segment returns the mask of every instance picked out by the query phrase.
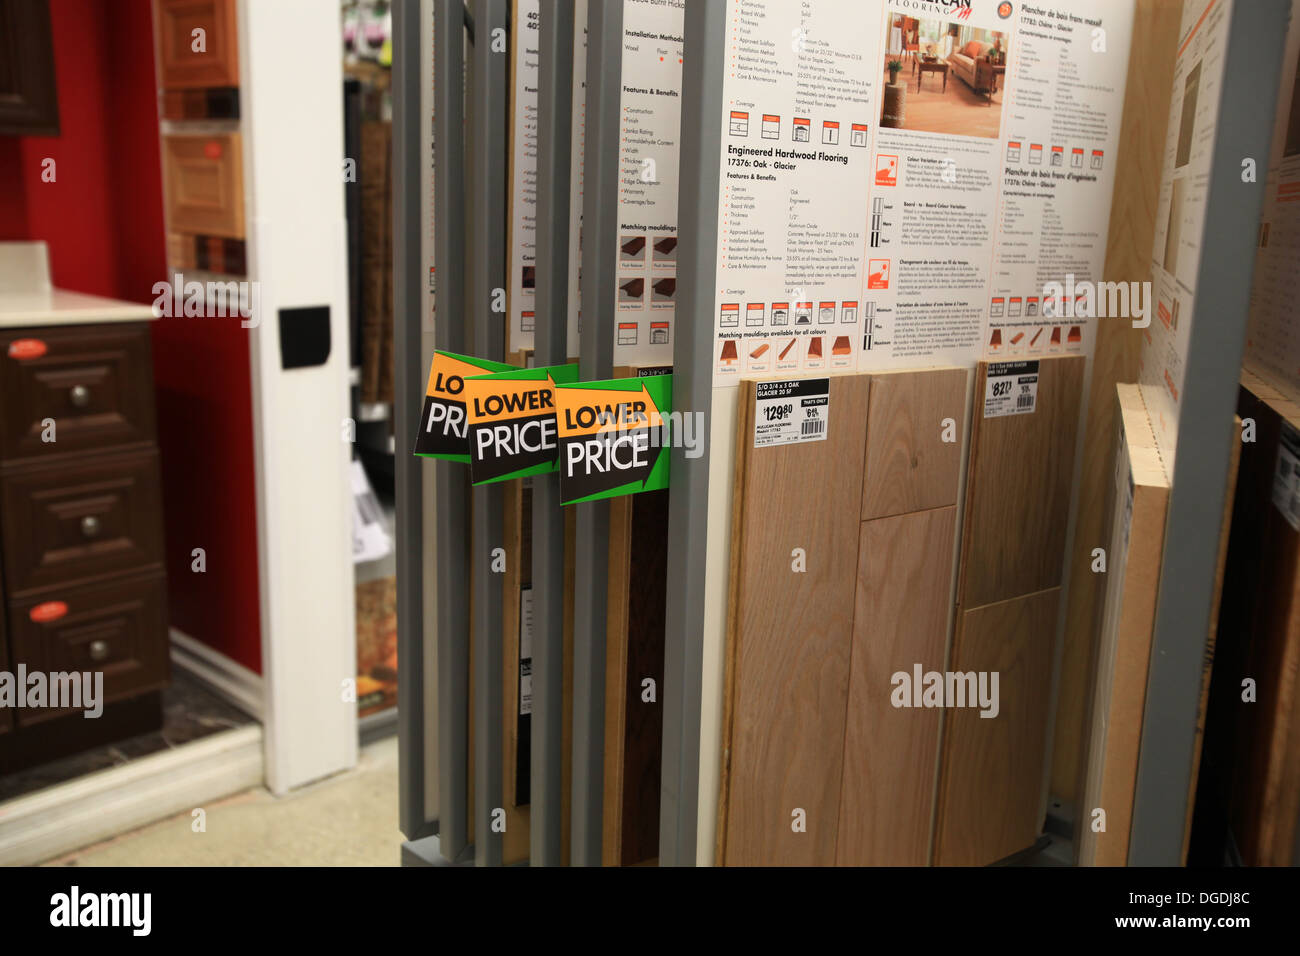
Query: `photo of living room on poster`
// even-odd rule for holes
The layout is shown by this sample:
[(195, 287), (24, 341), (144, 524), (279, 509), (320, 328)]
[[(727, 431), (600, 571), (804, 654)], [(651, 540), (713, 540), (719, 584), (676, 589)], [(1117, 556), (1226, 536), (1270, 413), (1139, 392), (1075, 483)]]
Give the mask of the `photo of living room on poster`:
[(992, 138), (999, 135), (1009, 37), (1005, 33), (937, 19), (920, 19), (892, 12), (885, 19), (884, 67), (881, 127)]

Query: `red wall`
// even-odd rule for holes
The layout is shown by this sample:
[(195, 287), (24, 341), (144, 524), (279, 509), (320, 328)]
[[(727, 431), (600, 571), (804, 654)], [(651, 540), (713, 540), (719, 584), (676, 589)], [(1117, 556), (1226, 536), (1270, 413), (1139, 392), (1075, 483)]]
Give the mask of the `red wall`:
[[(153, 302), (152, 284), (167, 279), (152, 18), (150, 0), (50, 0), (61, 130), (59, 137), (0, 137), (0, 239), (38, 239), (48, 242), (54, 286), (143, 303)], [(259, 601), (250, 367), (247, 330), (229, 321), (174, 317), (153, 323), (156, 400), (163, 475), (170, 619), (174, 626), (261, 673)], [(202, 575), (191, 570), (193, 548), (205, 549), (207, 570)], [(42, 162), (55, 159), (56, 182), (41, 181)]]

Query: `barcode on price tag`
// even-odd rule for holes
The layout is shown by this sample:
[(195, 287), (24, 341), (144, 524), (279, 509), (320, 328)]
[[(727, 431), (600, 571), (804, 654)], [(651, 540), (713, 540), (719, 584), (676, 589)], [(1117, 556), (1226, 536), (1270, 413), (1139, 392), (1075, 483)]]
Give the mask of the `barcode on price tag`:
[(1003, 363), (990, 363), (987, 368), (986, 387), (984, 402), (984, 419), (1010, 415), (1033, 413), (1035, 409), (1039, 375), (1039, 361), (1019, 361)]
[(829, 379), (814, 379), (756, 383), (754, 448), (825, 440), (828, 434), (829, 420)]
[(1280, 436), (1272, 489), (1272, 501), (1295, 531), (1300, 531), (1300, 433), (1283, 421)]

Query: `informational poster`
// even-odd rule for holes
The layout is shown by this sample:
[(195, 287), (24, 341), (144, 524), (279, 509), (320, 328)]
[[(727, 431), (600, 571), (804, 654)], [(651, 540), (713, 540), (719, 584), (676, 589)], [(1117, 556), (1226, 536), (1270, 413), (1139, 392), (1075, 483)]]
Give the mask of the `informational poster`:
[(1292, 1), (1271, 153), (1265, 170), (1258, 171), (1267, 184), (1259, 234), (1246, 349), (1246, 365), (1281, 390), (1293, 401), (1300, 401), (1300, 285), (1300, 0)]
[(1185, 383), (1185, 373), (1196, 290), (1195, 285), (1200, 264), (1213, 151), (1233, 0), (1184, 0), (1155, 232), (1152, 271), (1155, 312), (1143, 344), (1140, 383), (1155, 433), (1156, 443), (1169, 474), (1173, 473), (1179, 412)]
[(616, 328), (613, 362), (615, 366), (671, 365), (677, 277), (677, 208), (684, 0), (623, 0), (622, 80), (620, 101), (619, 206), (616, 300), (611, 306)]
[(511, 93), (509, 226), (508, 265), (509, 271), (507, 352), (513, 353), (534, 348), (535, 323), (538, 124), (538, 105), (540, 0), (515, 0), (510, 45), (511, 67), (510, 71)]
[(728, 0), (720, 169), (714, 385), (826, 370), (865, 370), (1022, 359), (1091, 351), (1098, 316), (1090, 285), (1101, 279), (1134, 10), (1134, 0), (1020, 3), (991, 0)]
[(569, 280), (567, 329), (568, 357), (575, 360), (580, 355), (581, 277), (581, 240), (586, 130), (585, 126), (588, 1), (576, 0), (575, 7), (573, 53), (571, 156), (569, 227)]

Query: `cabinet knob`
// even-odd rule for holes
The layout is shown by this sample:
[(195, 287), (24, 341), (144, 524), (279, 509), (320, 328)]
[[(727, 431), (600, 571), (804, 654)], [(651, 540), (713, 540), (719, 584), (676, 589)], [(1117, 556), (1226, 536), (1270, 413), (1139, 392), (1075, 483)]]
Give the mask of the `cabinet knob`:
[(69, 395), (71, 403), (76, 407), (82, 408), (88, 405), (90, 400), (90, 391), (85, 385), (75, 385), (70, 390)]
[(92, 538), (97, 536), (101, 530), (101, 524), (98, 517), (91, 515), (87, 515), (81, 519), (80, 525), (83, 536), (87, 538)]
[(92, 660), (97, 661), (103, 661), (109, 656), (110, 650), (110, 646), (108, 641), (102, 639), (98, 639), (91, 642), (89, 646), (89, 654)]

